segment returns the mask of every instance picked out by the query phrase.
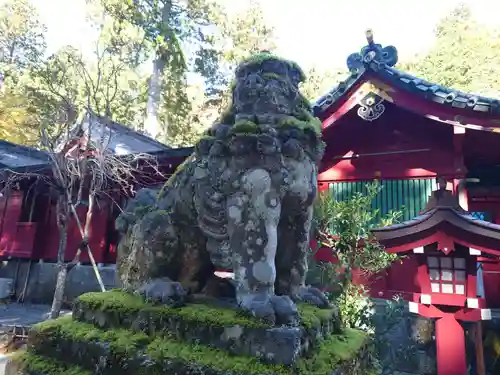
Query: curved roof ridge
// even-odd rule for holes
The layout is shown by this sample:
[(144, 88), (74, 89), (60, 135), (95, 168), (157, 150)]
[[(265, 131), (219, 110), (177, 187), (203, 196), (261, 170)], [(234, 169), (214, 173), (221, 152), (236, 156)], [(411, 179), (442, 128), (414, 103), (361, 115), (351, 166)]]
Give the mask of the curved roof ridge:
[(462, 109), (476, 113), (485, 113), (500, 116), (500, 98), (493, 98), (473, 93), (469, 93), (440, 85), (415, 76), (409, 73), (398, 70), (395, 66), (398, 60), (398, 51), (393, 45), (384, 47), (380, 44), (374, 43), (372, 30), (368, 30), (366, 34), (368, 44), (362, 48), (360, 52), (349, 55), (346, 62), (350, 74), (347, 78), (318, 99), (312, 106), (315, 115), (321, 117), (324, 112), (356, 84), (366, 72), (372, 72), (403, 90), (411, 92), (433, 102), (447, 106)]
[[(414, 235), (420, 236), (420, 241), (424, 238), (432, 239), (432, 234), (441, 230), (445, 232), (453, 231), (450, 226), (470, 235), (477, 236), (476, 240), (483, 244), (486, 253), (491, 250), (496, 251), (500, 251), (500, 246), (494, 246), (490, 249), (482, 240), (487, 239), (498, 241), (500, 240), (500, 225), (492, 223), (473, 217), (459, 205), (457, 197), (450, 191), (445, 189), (445, 184), (441, 184), (440, 189), (433, 191), (423, 212), (418, 216), (410, 220), (384, 227), (371, 229), (380, 242), (391, 247), (390, 243), (396, 241), (397, 247), (402, 245), (407, 238), (406, 246), (415, 242)], [(457, 240), (460, 240), (460, 236), (451, 235)]]

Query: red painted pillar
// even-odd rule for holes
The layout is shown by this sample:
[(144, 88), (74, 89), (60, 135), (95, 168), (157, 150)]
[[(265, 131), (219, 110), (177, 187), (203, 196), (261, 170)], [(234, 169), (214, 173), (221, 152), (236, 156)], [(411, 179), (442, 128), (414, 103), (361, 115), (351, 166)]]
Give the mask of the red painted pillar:
[(467, 375), (466, 357), (465, 336), (463, 328), (457, 320), (451, 314), (436, 320), (436, 337), (437, 361), (438, 375)]

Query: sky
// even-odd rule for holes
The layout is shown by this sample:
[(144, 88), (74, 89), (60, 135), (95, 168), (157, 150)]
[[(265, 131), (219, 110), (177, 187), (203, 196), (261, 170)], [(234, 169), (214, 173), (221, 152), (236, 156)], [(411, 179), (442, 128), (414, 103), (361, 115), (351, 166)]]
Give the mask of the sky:
[[(400, 59), (408, 59), (418, 53), (424, 53), (433, 43), (433, 30), (438, 20), (460, 3), (468, 5), (479, 20), (486, 23), (500, 23), (500, 0), (351, 0), (347, 1), (329, 0), (260, 0), (267, 22), (275, 27), (278, 41), (278, 52), (281, 56), (296, 61), (304, 68), (316, 67), (320, 69), (326, 69), (343, 66), (348, 55), (359, 50), (366, 42), (364, 35), (365, 29), (373, 28), (375, 41), (384, 45), (394, 45), (398, 50)], [(60, 47), (69, 44), (84, 50), (89, 49), (89, 36), (93, 36), (91, 29), (86, 25), (84, 8), (85, 0), (30, 0), (38, 9), (43, 22), (47, 25), (49, 49), (56, 50)], [(245, 6), (247, 0), (222, 0), (231, 12)]]

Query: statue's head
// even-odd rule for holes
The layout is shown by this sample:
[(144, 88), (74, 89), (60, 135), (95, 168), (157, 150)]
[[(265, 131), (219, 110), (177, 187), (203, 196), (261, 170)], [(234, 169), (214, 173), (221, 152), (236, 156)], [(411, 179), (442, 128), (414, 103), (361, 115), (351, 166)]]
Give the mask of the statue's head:
[(232, 104), (217, 123), (206, 132), (206, 136), (197, 144), (197, 154), (215, 157), (228, 155), (248, 158), (249, 154), (260, 158), (263, 154), (268, 158), (272, 155), (278, 159), (282, 155), (292, 158), (301, 159), (305, 154), (319, 162), (323, 153), (324, 145), (321, 141), (321, 121), (314, 116), (309, 101), (299, 92), (299, 84), (305, 80), (305, 75), (296, 63), (282, 59), (268, 52), (261, 52), (242, 62), (236, 69)]
[(235, 71), (236, 79), (233, 95), (233, 103), (237, 118), (248, 118), (253, 116), (266, 118), (292, 116), (297, 105), (303, 99), (299, 92), (298, 84), (305, 79), (304, 73), (296, 63), (282, 59), (268, 52), (261, 52), (242, 62)]

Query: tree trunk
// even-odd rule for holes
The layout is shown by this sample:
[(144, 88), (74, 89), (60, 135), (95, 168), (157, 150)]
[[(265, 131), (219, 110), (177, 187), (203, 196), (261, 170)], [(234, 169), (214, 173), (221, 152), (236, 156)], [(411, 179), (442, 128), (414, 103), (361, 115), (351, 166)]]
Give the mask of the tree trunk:
[[(144, 126), (145, 130), (151, 137), (156, 138), (160, 133), (160, 126), (158, 117), (159, 107), (161, 100), (162, 77), (166, 64), (166, 56), (164, 46), (157, 46), (156, 55), (153, 64), (153, 71), (149, 81), (148, 92), (148, 97), (146, 111), (146, 117)], [(167, 25), (169, 24), (172, 5), (172, 1), (166, 1), (163, 7), (162, 14), (162, 21), (163, 25)], [(164, 125), (163, 129), (166, 135), (167, 127), (168, 126)], [(169, 28), (164, 26), (165, 30)], [(168, 43), (167, 39), (164, 43)]]
[(78, 249), (73, 260), (71, 265), (69, 267), (70, 269), (76, 265), (79, 261), (82, 250), (86, 250), (88, 254), (90, 260), (97, 280), (99, 284), (100, 288), (102, 292), (106, 291), (105, 287), (94, 259), (92, 251), (88, 242), (89, 242), (90, 228), (92, 220), (94, 210), (95, 206), (95, 193), (89, 193), (89, 205), (87, 211), (84, 229), (79, 219), (74, 205), (70, 205), (82, 238), (82, 244)]
[(65, 288), (67, 276), (67, 268), (65, 264), (58, 262), (58, 269), (57, 280), (51, 309), (50, 314), (50, 319), (54, 319), (59, 317), (65, 292)]
[(68, 214), (68, 203), (65, 198), (66, 198), (63, 193), (58, 200), (56, 209), (57, 211), (57, 221), (60, 237), (57, 258), (57, 266), (58, 270), (57, 279), (53, 301), (50, 313), (50, 319), (54, 319), (59, 316), (64, 296), (67, 274), (67, 266), (64, 258), (67, 242), (67, 232), (69, 215)]
[(161, 84), (163, 73), (166, 63), (163, 56), (157, 53), (157, 57), (154, 61), (153, 66), (153, 72), (150, 78), (148, 90), (148, 96), (146, 112), (145, 130), (151, 137), (156, 138), (160, 133), (160, 126), (158, 117), (159, 107), (161, 100)]
[(72, 205), (71, 209), (75, 218), (78, 227), (82, 238), (82, 243), (77, 250), (77, 251), (73, 260), (75, 264), (79, 262), (82, 251), (89, 251), (88, 240), (89, 242), (90, 228), (93, 214), (94, 202), (95, 199), (93, 194), (89, 192), (88, 206), (85, 220), (85, 224), (82, 229), (82, 226), (77, 215), (76, 209), (74, 205)]

